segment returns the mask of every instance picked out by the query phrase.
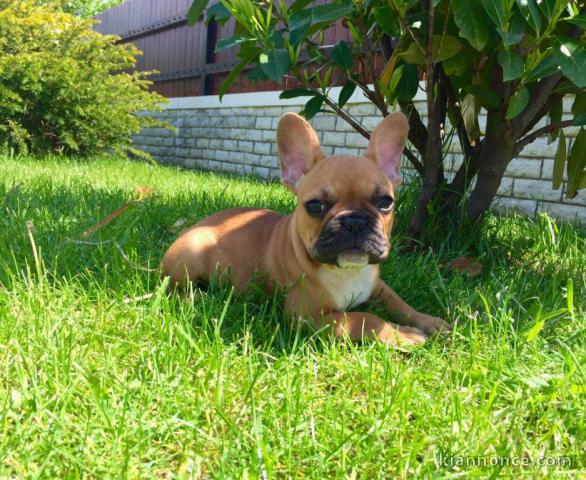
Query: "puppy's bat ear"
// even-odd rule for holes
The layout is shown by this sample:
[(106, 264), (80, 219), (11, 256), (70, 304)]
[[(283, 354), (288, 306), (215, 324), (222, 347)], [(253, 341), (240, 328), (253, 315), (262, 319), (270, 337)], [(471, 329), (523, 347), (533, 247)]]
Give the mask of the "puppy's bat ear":
[(402, 112), (396, 112), (387, 116), (375, 129), (371, 137), (366, 151), (365, 156), (375, 161), (387, 176), (392, 184), (396, 186), (401, 183), (400, 170), (400, 165), (401, 159), (408, 135), (409, 127), (407, 118)]
[(309, 123), (299, 115), (292, 113), (285, 113), (280, 120), (277, 129), (277, 142), (283, 183), (291, 190), (295, 192), (298, 184), (301, 179), (313, 166), (318, 161), (325, 157), (320, 148), (319, 140), (315, 131)]

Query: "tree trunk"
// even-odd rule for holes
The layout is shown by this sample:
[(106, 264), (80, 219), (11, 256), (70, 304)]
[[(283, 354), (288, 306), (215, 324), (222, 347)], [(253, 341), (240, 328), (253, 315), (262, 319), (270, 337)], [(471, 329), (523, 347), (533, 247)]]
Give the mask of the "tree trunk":
[(407, 116), (409, 123), (409, 140), (418, 151), (422, 159), (426, 159), (426, 153), (428, 138), (428, 133), (427, 129), (423, 123), (419, 114), (413, 102), (399, 102), (402, 112)]
[(506, 169), (514, 155), (515, 139), (508, 122), (501, 118), (496, 118), (487, 125), (487, 133), (483, 143), (478, 166), (477, 182), (466, 203), (465, 211), (468, 221), (474, 222), (487, 211), (496, 195)]
[[(413, 239), (418, 239), (428, 218), (429, 204), (436, 196), (440, 186), (445, 182), (443, 165), (442, 138), (442, 128), (444, 128), (447, 104), (447, 95), (443, 80), (436, 68), (432, 66), (427, 73), (426, 80), (428, 92), (427, 103), (428, 113), (427, 142), (425, 146), (423, 187), (417, 202), (416, 210), (408, 229), (408, 235)], [(434, 86), (437, 86), (437, 98), (433, 98)], [(422, 122), (417, 115), (420, 124)]]

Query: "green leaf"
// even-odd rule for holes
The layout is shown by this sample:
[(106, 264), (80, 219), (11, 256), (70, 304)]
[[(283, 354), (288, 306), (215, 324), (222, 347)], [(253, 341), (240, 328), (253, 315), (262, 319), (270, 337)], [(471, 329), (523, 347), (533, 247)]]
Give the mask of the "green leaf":
[(199, 19), (204, 10), (208, 4), (210, 0), (194, 0), (191, 6), (188, 11), (187, 16), (187, 23), (190, 25), (194, 25)]
[(419, 73), (416, 66), (405, 63), (403, 65), (403, 71), (395, 91), (396, 98), (400, 101), (411, 101), (415, 96), (419, 86)]
[(586, 124), (586, 112), (576, 116), (573, 121), (573, 125), (577, 126), (581, 126)]
[(497, 29), (498, 34), (500, 35), (503, 41), (503, 46), (507, 47), (515, 45), (519, 43), (523, 40), (524, 33), (507, 32), (500, 29)]
[(522, 56), (516, 51), (503, 50), (499, 52), (498, 57), (498, 63), (502, 66), (503, 72), (503, 81), (511, 81), (519, 78), (522, 76), (524, 68), (524, 64)]
[(559, 188), (561, 184), (563, 179), (563, 175), (564, 167), (567, 157), (565, 133), (561, 130), (559, 135), (558, 146), (554, 160), (553, 172), (552, 187), (554, 190)]
[(574, 116), (573, 125), (580, 126), (586, 124), (586, 91), (581, 91), (580, 93), (576, 94), (575, 99), (572, 105), (571, 112)]
[(450, 77), (456, 77), (460, 76), (465, 72), (471, 70), (472, 65), (473, 63), (474, 57), (466, 52), (461, 53), (443, 61), (442, 64), (445, 73)]
[(238, 76), (247, 65), (255, 60), (259, 54), (261, 50), (258, 48), (254, 48), (249, 51), (247, 56), (243, 60), (242, 62), (232, 69), (228, 75), (222, 83), (219, 90), (219, 96), (221, 102), (223, 97), (230, 87), (234, 82)]
[(548, 77), (554, 73), (559, 69), (559, 66), (555, 56), (551, 55), (546, 57), (527, 75), (526, 80), (529, 81), (539, 80), (539, 79)]
[(290, 16), (288, 25), (290, 32), (290, 36), (299, 44), (304, 36), (308, 31), (310, 27), (319, 24), (327, 24), (332, 23), (354, 12), (354, 5), (350, 2), (336, 3), (321, 5), (312, 8), (300, 10), (295, 12)]
[(586, 15), (582, 13), (582, 15), (575, 16), (571, 18), (563, 19), (566, 21), (579, 27), (584, 30), (586, 30)]
[(287, 30), (281, 29), (277, 30), (275, 30), (271, 33), (270, 38), (272, 41), (275, 48), (279, 48), (280, 49), (285, 48), (285, 40), (284, 42), (283, 33)]
[(259, 52), (259, 48), (256, 44), (256, 42), (252, 41), (254, 42), (244, 42), (240, 44), (240, 48), (237, 54), (236, 53), (237, 58), (242, 59), (248, 58), (249, 56)]
[(552, 92), (553, 93), (561, 95), (575, 95), (581, 93), (582, 90), (580, 89), (570, 81), (564, 78), (556, 86)]
[[(441, 62), (459, 53), (463, 49), (463, 44), (456, 38), (452, 36), (439, 34), (433, 36), (433, 55), (436, 62)], [(415, 42), (411, 42), (407, 49), (399, 54), (407, 63), (414, 64), (424, 64), (426, 60), (424, 53)]]
[(529, 89), (524, 86), (520, 88), (510, 101), (506, 114), (506, 119), (512, 119), (516, 117), (527, 107), (529, 100)]
[(392, 38), (400, 36), (401, 32), (400, 28), (399, 19), (394, 11), (390, 5), (385, 5), (380, 7), (374, 8), (374, 17), (377, 24), (385, 34)]
[(237, 77), (246, 66), (249, 62), (245, 60), (239, 64), (233, 69), (230, 72), (226, 78), (222, 83), (220, 87), (219, 92), (220, 102), (222, 99), (225, 94), (229, 89), (236, 79)]
[[(563, 113), (563, 100), (560, 96), (555, 102), (550, 109), (549, 114), (549, 121), (550, 125), (559, 123), (561, 121)], [(548, 136), (548, 143), (553, 143), (558, 136), (562, 129), (558, 129), (551, 132)]]
[(314, 91), (306, 88), (293, 88), (288, 90), (284, 90), (279, 96), (280, 99), (288, 99), (305, 96), (315, 96), (316, 94)]
[(267, 80), (268, 78), (262, 71), (260, 68), (254, 68), (250, 70), (249, 70), (247, 74), (247, 78), (252, 81), (258, 81)]
[(305, 105), (301, 113), (308, 121), (321, 111), (324, 99), (322, 95), (312, 97)]
[(574, 198), (580, 185), (584, 176), (584, 169), (586, 166), (586, 130), (581, 128), (572, 146), (567, 162), (567, 174), (568, 180), (566, 190), (566, 196), (569, 198)]
[(238, 35), (232, 35), (232, 36), (221, 39), (217, 41), (216, 46), (214, 51), (217, 52), (233, 47), (242, 43), (250, 41), (254, 42), (255, 39)]
[(498, 94), (493, 91), (489, 88), (483, 85), (476, 85), (472, 84), (467, 86), (464, 90), (469, 93), (471, 93), (477, 97), (480, 101), (480, 105), (486, 108), (498, 108), (500, 104), (500, 98)]
[(507, 21), (504, 10), (503, 11), (503, 6), (500, 0), (482, 0), (482, 4), (485, 11), (495, 25), (504, 31)]
[(388, 84), (384, 90), (389, 102), (390, 103), (394, 103), (396, 98), (396, 89), (403, 75), (403, 71), (406, 65), (410, 65), (402, 61), (402, 64), (395, 68), (392, 74)]
[(297, 0), (291, 5), (290, 10), (291, 12), (295, 12), (300, 10), (304, 8), (312, 2), (314, 0)]
[(558, 0), (541, 0), (539, 7), (540, 10), (546, 18), (548, 20), (552, 20), (557, 12), (558, 8), (563, 8), (563, 4), (560, 3), (558, 7)]
[(249, 34), (248, 27), (238, 22), (234, 22), (234, 28), (232, 33), (235, 35), (248, 36)]
[(338, 105), (341, 109), (352, 96), (357, 86), (354, 82), (348, 79), (345, 83), (340, 92), (338, 99)]
[(342, 40), (332, 49), (331, 56), (336, 65), (345, 70), (349, 70), (352, 66), (352, 52), (350, 48), (346, 42)]
[(521, 14), (515, 11), (512, 16), (509, 22), (508, 29), (506, 30), (497, 27), (497, 32), (502, 39), (504, 47), (509, 47), (515, 45), (519, 43), (524, 39), (525, 33), (526, 23)]
[(479, 51), (484, 49), (490, 37), (489, 20), (483, 10), (479, 9), (477, 4), (468, 0), (453, 0), (454, 20), (460, 31), (460, 35), (470, 43), (472, 47)]
[(286, 74), (290, 67), (290, 60), (289, 51), (286, 49), (273, 49), (266, 53), (261, 53), (259, 56), (259, 61), (261, 69), (267, 76), (270, 79), (277, 82), (281, 81), (284, 75)]
[(521, 12), (529, 24), (537, 34), (541, 31), (542, 25), (542, 21), (541, 14), (535, 0), (515, 0)]
[(580, 88), (586, 88), (586, 48), (572, 40), (563, 42), (558, 38), (554, 45), (554, 54), (556, 59), (559, 64), (564, 75), (576, 85)]
[(575, 98), (571, 108), (571, 113), (576, 116), (580, 114), (586, 112), (586, 92), (583, 91), (575, 96)]
[(218, 24), (223, 25), (231, 18), (231, 14), (221, 2), (218, 3), (209, 8), (206, 13), (206, 26), (210, 21), (215, 20)]

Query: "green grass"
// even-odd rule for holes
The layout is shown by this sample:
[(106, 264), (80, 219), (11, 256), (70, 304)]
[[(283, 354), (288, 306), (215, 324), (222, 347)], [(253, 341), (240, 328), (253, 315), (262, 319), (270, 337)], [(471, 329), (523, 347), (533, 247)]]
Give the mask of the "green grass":
[[(143, 269), (156, 267), (165, 249), (177, 234), (173, 226), (179, 218), (191, 223), (219, 209), (239, 205), (266, 207), (288, 212), (295, 201), (279, 184), (104, 158), (91, 162), (0, 157), (0, 478), (364, 478), (462, 478), (528, 474), (527, 478), (572, 477), (584, 472), (586, 335), (585, 330), (586, 241), (584, 228), (556, 222), (547, 217), (488, 216), (482, 233), (458, 242), (450, 238), (419, 254), (395, 250), (383, 269), (383, 277), (414, 307), (457, 323), (453, 334), (404, 353), (375, 343), (356, 345), (289, 328), (276, 299), (233, 295), (229, 288), (219, 286), (184, 297), (166, 295), (157, 274)], [(158, 195), (130, 209), (89, 239), (98, 245), (75, 243), (81, 232), (130, 199), (137, 184), (156, 187)], [(442, 456), (530, 458), (537, 462), (530, 466), (441, 466)], [(440, 268), (441, 261), (472, 253), (485, 266), (481, 276), (471, 278)], [(394, 239), (400, 238), (413, 207), (413, 192), (405, 191), (400, 199)], [(539, 466), (536, 459), (569, 456), (572, 461), (560, 466)], [(150, 293), (152, 298), (128, 303), (124, 300)], [(30, 237), (25, 223), (30, 219), (35, 227)]]

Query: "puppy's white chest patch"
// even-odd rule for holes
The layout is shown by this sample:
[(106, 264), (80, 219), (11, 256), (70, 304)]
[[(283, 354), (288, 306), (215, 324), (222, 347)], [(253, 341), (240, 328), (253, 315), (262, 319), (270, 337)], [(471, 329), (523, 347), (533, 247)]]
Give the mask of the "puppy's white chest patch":
[(377, 276), (377, 272), (374, 265), (367, 265), (362, 267), (350, 268), (345, 268), (326, 266), (320, 268), (319, 276), (324, 288), (339, 310), (343, 311), (349, 307), (364, 303), (371, 295), (375, 287)]

